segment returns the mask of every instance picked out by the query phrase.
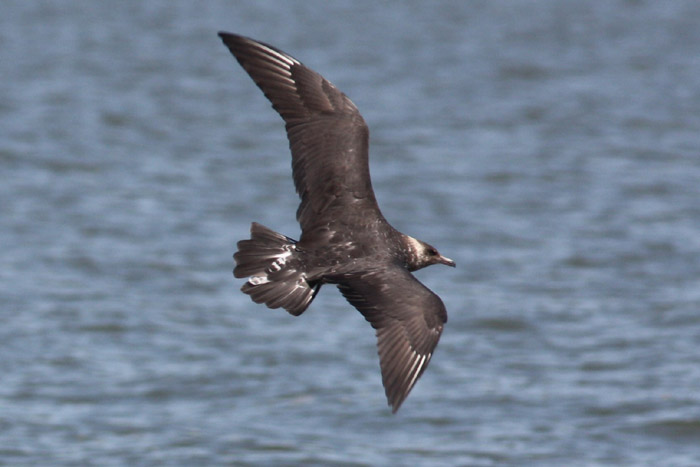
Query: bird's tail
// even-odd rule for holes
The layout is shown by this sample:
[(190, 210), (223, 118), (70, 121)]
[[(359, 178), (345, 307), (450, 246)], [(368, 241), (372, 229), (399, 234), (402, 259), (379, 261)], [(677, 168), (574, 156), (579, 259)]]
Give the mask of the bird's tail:
[(241, 289), (244, 293), (249, 294), (255, 303), (264, 303), (270, 308), (283, 308), (293, 315), (298, 316), (307, 308), (320, 288), (321, 282), (309, 283), (306, 279), (295, 240), (273, 231), (257, 223), (252, 223), (250, 239), (237, 242), (238, 250), (234, 255), (236, 266), (233, 272), (235, 277), (240, 278), (249, 277)]

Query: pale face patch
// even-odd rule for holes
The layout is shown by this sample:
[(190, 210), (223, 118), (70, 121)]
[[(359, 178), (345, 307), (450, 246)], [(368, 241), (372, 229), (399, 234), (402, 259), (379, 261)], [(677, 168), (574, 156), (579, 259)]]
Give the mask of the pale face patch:
[(414, 253), (415, 256), (421, 256), (424, 250), (424, 248), (423, 243), (416, 239), (410, 236), (406, 236), (406, 237), (409, 242), (409, 246), (410, 250)]

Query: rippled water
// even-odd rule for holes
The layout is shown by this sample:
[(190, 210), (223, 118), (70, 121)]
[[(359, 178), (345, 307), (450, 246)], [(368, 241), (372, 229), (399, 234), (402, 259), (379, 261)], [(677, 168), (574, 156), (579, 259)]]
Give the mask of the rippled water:
[[(699, 465), (700, 455), (700, 4), (692, 1), (509, 2), (97, 2), (65, 5), (52, 2), (4, 2), (0, 19), (0, 318), (0, 463), (56, 465)], [(458, 269), (433, 267), (416, 274), (445, 300), (450, 318), (432, 364), (396, 417), (386, 408), (371, 327), (329, 286), (299, 319), (252, 303), (231, 274), (234, 247), (255, 220), (293, 237), (298, 235), (288, 153), (281, 120), (215, 36), (223, 28), (276, 44), (322, 73), (353, 98), (371, 127), (373, 181), (384, 213), (397, 228), (434, 244), (458, 262)]]

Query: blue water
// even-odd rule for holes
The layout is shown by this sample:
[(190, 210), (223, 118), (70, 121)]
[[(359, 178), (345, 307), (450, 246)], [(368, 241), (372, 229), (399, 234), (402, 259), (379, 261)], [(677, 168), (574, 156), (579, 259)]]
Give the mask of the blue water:
[[(340, 2), (160, 2), (3, 2), (0, 26), (0, 465), (475, 465), (700, 465), (700, 3), (692, 1)], [(436, 245), (458, 268), (431, 267), (416, 274), (445, 301), (450, 318), (433, 361), (398, 414), (392, 417), (384, 399), (372, 329), (332, 286), (325, 288), (301, 318), (251, 303), (231, 274), (234, 247), (255, 220), (295, 238), (299, 233), (288, 149), (281, 120), (215, 35), (221, 29), (248, 35), (281, 47), (324, 75), (354, 99), (371, 128), (371, 171), (383, 213), (398, 229)]]

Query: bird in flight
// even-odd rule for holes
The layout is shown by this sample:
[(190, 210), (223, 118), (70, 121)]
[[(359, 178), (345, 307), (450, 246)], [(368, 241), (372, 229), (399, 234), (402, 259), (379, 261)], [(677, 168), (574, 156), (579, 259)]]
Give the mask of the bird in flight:
[(219, 32), (220, 38), (268, 99), (284, 121), (292, 155), (292, 170), (295, 187), (301, 201), (296, 214), (302, 232), (298, 242), (255, 222), (251, 225), (251, 238), (237, 243), (234, 277), (247, 279), (241, 289), (257, 303), (263, 303), (272, 308), (283, 308), (296, 317), (304, 312), (324, 284), (335, 284), (342, 294), (366, 319), (376, 331), (380, 367), (387, 400), (395, 414), (427, 366), (447, 320), (446, 309), (441, 299), (413, 276), (411, 272), (433, 264), (455, 265), (454, 261), (440, 254), (433, 246), (398, 231), (389, 224), (379, 209), (371, 183), (368, 160), (369, 130), (363, 118), (351, 100), (331, 83), (293, 57), (272, 46), (235, 34)]

